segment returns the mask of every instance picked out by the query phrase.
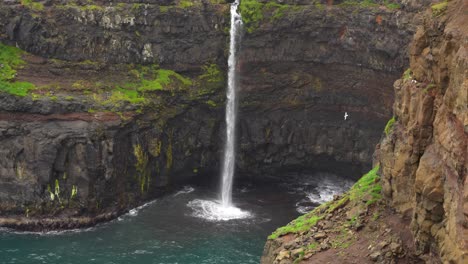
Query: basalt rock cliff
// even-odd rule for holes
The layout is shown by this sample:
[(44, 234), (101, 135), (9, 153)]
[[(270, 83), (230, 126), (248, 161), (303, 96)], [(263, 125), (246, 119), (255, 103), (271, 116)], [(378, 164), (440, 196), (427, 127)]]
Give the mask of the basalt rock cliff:
[[(14, 228), (40, 230), (84, 226), (112, 218), (132, 207), (166, 192), (174, 185), (218, 172), (224, 125), (224, 102), (229, 20), (228, 4), (208, 1), (149, 1), (134, 1), (83, 3), (79, 1), (44, 1), (37, 5), (4, 0), (0, 4), (0, 39), (2, 43), (25, 50), (21, 56), (25, 63), (17, 71), (15, 81), (31, 82), (35, 87), (21, 96), (2, 91), (0, 105), (0, 224)], [(246, 22), (239, 56), (240, 87), (238, 173), (256, 178), (275, 175), (280, 169), (297, 170), (311, 169), (345, 172), (354, 178), (370, 168), (374, 148), (391, 113), (394, 92), (389, 88), (408, 65), (407, 47), (420, 21), (417, 13), (429, 1), (400, 3), (397, 9), (379, 0), (372, 5), (346, 4), (341, 1), (306, 2), (291, 1), (286, 3), (259, 2), (260, 9), (251, 8), (263, 16)], [(346, 111), (350, 117), (342, 120)]]
[[(31, 82), (37, 87), (24, 97), (3, 93), (1, 103), (0, 173), (2, 225), (23, 229), (73, 228), (112, 218), (147, 199), (160, 195), (176, 184), (218, 171), (223, 129), (223, 108), (228, 36), (228, 4), (201, 1), (185, 6), (183, 2), (157, 1), (84, 4), (79, 2), (47, 1), (38, 6), (5, 1), (0, 4), (0, 35), (3, 43), (16, 46), (30, 53), (21, 55), (26, 63), (17, 73), (16, 80)], [(246, 25), (240, 52), (240, 146), (238, 150), (238, 171), (256, 177), (273, 174), (281, 169), (346, 171), (352, 177), (358, 175), (370, 166), (373, 148), (386, 121), (391, 115), (392, 92), (387, 88), (407, 65), (405, 48), (414, 30), (412, 10), (394, 10), (378, 5), (371, 7), (292, 3), (260, 9), (264, 18)], [(126, 87), (137, 79), (151, 78), (165, 73), (171, 75), (157, 91), (137, 92), (136, 98), (122, 97), (126, 90), (116, 90), (115, 83)], [(342, 119), (346, 111), (351, 116), (346, 122)]]
[(434, 4), (424, 12), (419, 26), (408, 49), (410, 61), (410, 66), (394, 84), (395, 100), (393, 107), (393, 118), (388, 122), (374, 156), (374, 169), (363, 177), (349, 192), (339, 197), (281, 228), (271, 235), (265, 247), (262, 263), (323, 263), (327, 262), (354, 263), (465, 263), (468, 259), (467, 163), (468, 73), (468, 21), (466, 1), (449, 1)]
[(404, 78), (395, 82), (394, 124), (392, 131), (382, 140), (378, 152), (378, 160), (382, 167), (383, 193), (397, 211), (411, 215), (411, 228), (414, 235), (418, 252), (435, 251), (447, 263), (463, 263), (468, 261), (468, 169), (467, 164), (468, 128), (468, 4), (464, 1), (451, 1), (445, 14), (436, 19), (427, 15), (424, 23), (417, 31), (410, 47), (410, 68)]

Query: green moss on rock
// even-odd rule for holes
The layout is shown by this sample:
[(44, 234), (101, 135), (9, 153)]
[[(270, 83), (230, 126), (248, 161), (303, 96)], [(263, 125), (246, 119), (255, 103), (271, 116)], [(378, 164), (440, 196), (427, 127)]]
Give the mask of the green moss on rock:
[(276, 2), (272, 1), (265, 3), (261, 2), (257, 0), (242, 0), (239, 6), (243, 21), (246, 27), (246, 30), (250, 33), (254, 31), (259, 26), (260, 22), (266, 18), (270, 18), (270, 22), (282, 18), (285, 14), (287, 10), (292, 9), (291, 5), (284, 4), (280, 4)]
[(387, 136), (389, 135), (393, 128), (393, 126), (395, 122), (395, 117), (393, 116), (387, 123), (385, 127), (384, 131)]
[(136, 158), (136, 162), (135, 166), (137, 173), (136, 178), (139, 185), (140, 191), (142, 194), (146, 192), (149, 188), (150, 182), (150, 174), (147, 169), (148, 161), (148, 157), (147, 155), (140, 144), (136, 144), (135, 146), (134, 144), (134, 155)]
[(444, 14), (447, 9), (448, 4), (448, 0), (445, 0), (441, 2), (433, 5), (431, 7), (432, 12), (433, 16), (437, 16), (436, 17)]

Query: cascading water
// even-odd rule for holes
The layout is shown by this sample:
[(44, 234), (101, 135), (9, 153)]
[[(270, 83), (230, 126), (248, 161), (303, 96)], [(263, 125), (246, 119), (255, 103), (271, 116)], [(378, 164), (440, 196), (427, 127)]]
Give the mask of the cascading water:
[(237, 99), (236, 101), (237, 79), (236, 69), (237, 61), (236, 53), (237, 47), (237, 41), (242, 24), (241, 15), (237, 12), (238, 8), (239, 0), (236, 0), (231, 6), (230, 49), (228, 61), (228, 86), (227, 93), (226, 116), (226, 139), (224, 151), (224, 156), (222, 172), (222, 185), (221, 192), (222, 204), (225, 208), (231, 206), (232, 200), (232, 183), (234, 174), (235, 162), (235, 145), (236, 123)]
[(222, 220), (227, 220), (245, 218), (250, 216), (249, 212), (244, 212), (232, 205), (232, 186), (235, 164), (235, 141), (237, 101), (236, 97), (237, 83), (237, 44), (242, 26), (242, 21), (240, 13), (238, 12), (239, 0), (235, 0), (231, 5), (230, 12), (231, 16), (230, 37), (230, 51), (228, 61), (228, 82), (227, 93), (226, 116), (226, 140), (224, 150), (222, 173), (221, 198), (221, 202), (217, 201), (196, 200), (192, 201), (188, 204), (195, 212), (195, 216), (217, 221)]

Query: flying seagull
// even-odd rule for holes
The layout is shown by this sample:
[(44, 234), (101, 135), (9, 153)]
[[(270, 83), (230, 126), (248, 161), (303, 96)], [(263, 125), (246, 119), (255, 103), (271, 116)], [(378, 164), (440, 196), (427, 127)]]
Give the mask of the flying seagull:
[(348, 115), (349, 116), (347, 112), (345, 112), (344, 116), (344, 120), (347, 120)]

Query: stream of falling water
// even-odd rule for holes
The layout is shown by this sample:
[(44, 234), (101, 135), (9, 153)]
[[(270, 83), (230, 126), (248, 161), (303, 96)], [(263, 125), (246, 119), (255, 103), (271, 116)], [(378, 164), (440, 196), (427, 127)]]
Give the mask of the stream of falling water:
[(238, 12), (239, 0), (235, 0), (231, 5), (230, 10), (231, 17), (230, 36), (230, 42), (228, 64), (228, 80), (226, 110), (226, 139), (224, 149), (224, 153), (222, 170), (221, 195), (221, 201), (198, 200), (193, 200), (187, 205), (194, 210), (194, 216), (204, 218), (208, 220), (215, 221), (247, 218), (252, 215), (236, 207), (232, 204), (232, 189), (235, 164), (236, 123), (237, 102), (236, 93), (238, 80), (237, 71), (237, 56), (238, 42), (242, 28), (242, 21), (240, 13)]
[(222, 171), (222, 178), (221, 199), (223, 207), (228, 207), (232, 205), (232, 187), (235, 165), (236, 120), (237, 110), (237, 100), (236, 95), (237, 91), (237, 58), (236, 54), (237, 48), (237, 42), (242, 24), (241, 16), (238, 12), (238, 8), (239, 0), (236, 0), (231, 6), (230, 49), (228, 64), (229, 69), (228, 74), (227, 102), (226, 105), (226, 140), (224, 150), (224, 155)]

